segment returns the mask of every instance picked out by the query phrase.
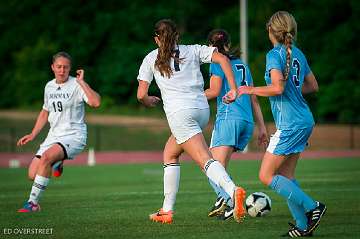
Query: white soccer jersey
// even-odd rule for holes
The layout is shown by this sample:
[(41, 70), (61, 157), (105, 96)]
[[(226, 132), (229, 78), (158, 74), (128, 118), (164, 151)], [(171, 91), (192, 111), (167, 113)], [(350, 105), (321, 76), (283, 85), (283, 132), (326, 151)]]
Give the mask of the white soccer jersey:
[(139, 70), (139, 73), (137, 79), (151, 83), (154, 77), (157, 84), (161, 92), (165, 113), (169, 115), (180, 110), (192, 108), (204, 109), (209, 107), (204, 91), (204, 80), (200, 70), (200, 63), (211, 63), (212, 53), (217, 48), (201, 45), (179, 45), (178, 48), (179, 52), (176, 53), (182, 61), (178, 65), (172, 58), (170, 63), (173, 73), (169, 78), (161, 75), (159, 71), (155, 69), (155, 62), (157, 58), (158, 49), (156, 49), (151, 52), (145, 57)]
[(48, 120), (50, 124), (50, 129), (47, 137), (58, 137), (71, 135), (75, 135), (86, 140), (87, 131), (85, 121), (84, 122), (85, 111), (84, 102), (87, 102), (88, 100), (83, 90), (74, 77), (69, 76), (69, 80), (62, 84), (57, 84), (55, 79), (48, 82), (45, 87), (43, 109), (49, 112)]

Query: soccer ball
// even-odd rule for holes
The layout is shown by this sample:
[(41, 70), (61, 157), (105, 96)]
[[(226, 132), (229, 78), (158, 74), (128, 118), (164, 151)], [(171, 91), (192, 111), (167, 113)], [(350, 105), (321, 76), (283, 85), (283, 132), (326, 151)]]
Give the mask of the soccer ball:
[(251, 217), (259, 217), (263, 216), (267, 214), (271, 211), (271, 200), (269, 196), (262, 192), (257, 192), (250, 194), (247, 198), (245, 203), (246, 205), (246, 209), (248, 213)]

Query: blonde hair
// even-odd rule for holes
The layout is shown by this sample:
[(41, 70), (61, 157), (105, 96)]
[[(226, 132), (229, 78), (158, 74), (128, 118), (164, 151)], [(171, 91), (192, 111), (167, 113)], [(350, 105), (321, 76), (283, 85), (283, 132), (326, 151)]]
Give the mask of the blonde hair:
[(278, 11), (272, 15), (267, 24), (267, 28), (274, 37), (276, 41), (286, 46), (286, 65), (284, 75), (286, 81), (288, 77), (290, 69), (291, 53), (291, 49), (293, 42), (296, 38), (297, 32), (297, 24), (294, 17), (289, 13), (285, 11)]

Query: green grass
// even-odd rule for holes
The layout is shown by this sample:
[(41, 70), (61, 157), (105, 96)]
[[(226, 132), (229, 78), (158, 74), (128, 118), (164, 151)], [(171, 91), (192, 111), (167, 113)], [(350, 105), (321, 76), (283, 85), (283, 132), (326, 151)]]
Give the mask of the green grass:
[[(248, 192), (263, 191), (271, 197), (273, 203), (271, 213), (263, 218), (248, 218), (241, 224), (237, 224), (233, 220), (224, 222), (207, 217), (207, 213), (215, 198), (205, 177), (194, 163), (182, 162), (180, 190), (177, 200), (173, 225), (162, 225), (148, 221), (148, 215), (162, 206), (162, 176), (163, 172), (161, 164), (103, 165), (94, 167), (78, 166), (66, 166), (62, 178), (52, 180), (41, 201), (42, 209), (41, 213), (21, 214), (15, 212), (28, 197), (31, 184), (26, 178), (26, 169), (0, 169), (0, 219), (0, 238), (19, 238), (15, 235), (5, 236), (2, 231), (7, 228), (53, 228), (53, 235), (22, 235), (23, 238), (159, 238), (276, 238), (288, 229), (287, 222), (291, 220), (285, 201), (260, 183), (257, 179), (257, 172), (261, 161), (232, 161), (230, 167), (230, 172), (235, 182), (246, 188)], [(351, 159), (337, 159), (303, 160), (298, 165), (297, 178), (306, 192), (316, 199), (326, 203), (328, 211), (316, 233), (314, 238), (357, 238), (360, 234), (360, 157)]]

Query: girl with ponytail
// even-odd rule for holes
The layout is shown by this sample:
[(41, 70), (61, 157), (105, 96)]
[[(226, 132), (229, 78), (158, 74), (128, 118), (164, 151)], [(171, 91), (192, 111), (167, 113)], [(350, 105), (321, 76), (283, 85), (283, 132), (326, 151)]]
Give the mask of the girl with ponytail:
[(318, 85), (316, 79), (309, 66), (306, 58), (302, 51), (294, 45), (297, 32), (297, 24), (293, 16), (285, 11), (279, 11), (272, 15), (266, 26), (268, 31), (269, 38), (274, 47), (266, 54), (266, 66), (265, 79), (267, 86), (260, 87), (244, 86), (239, 87), (238, 91), (239, 95), (248, 94), (269, 97), (277, 131), (270, 139), (269, 145), (263, 158), (259, 174), (260, 180), (280, 195), (285, 198), (296, 225), (291, 224), (286, 236), (294, 237), (311, 236), (318, 225), (326, 210), (326, 206), (322, 203), (314, 200), (302, 190), (294, 176), (297, 163), (301, 153), (304, 151), (314, 126), (314, 120), (311, 111), (302, 95), (318, 91)]
[(163, 19), (155, 24), (154, 39), (158, 48), (150, 52), (144, 59), (139, 69), (137, 99), (147, 107), (153, 107), (160, 102), (160, 98), (148, 95), (148, 88), (154, 77), (161, 92), (164, 110), (172, 133), (165, 146), (163, 155), (164, 169), (164, 199), (162, 207), (159, 211), (149, 215), (151, 220), (162, 223), (172, 223), (175, 202), (180, 180), (180, 170), (179, 157), (185, 151), (200, 167), (209, 179), (218, 185), (229, 195), (234, 206), (234, 217), (239, 223), (245, 215), (245, 209), (243, 205), (245, 198), (245, 190), (240, 187), (236, 187), (224, 168), (211, 154), (203, 135), (202, 131), (207, 125), (209, 118), (209, 106), (204, 91), (204, 81), (200, 69), (200, 64), (215, 62), (221, 66), (228, 80), (229, 89), (224, 98), (224, 103), (232, 103), (236, 98), (237, 88), (228, 58), (217, 51), (215, 47), (211, 47), (200, 45), (184, 45), (178, 44), (179, 38), (179, 33), (174, 22), (168, 19)]
[[(255, 95), (244, 95), (237, 98), (233, 104), (224, 104), (221, 99), (226, 93), (229, 88), (226, 77), (219, 64), (211, 63), (210, 68), (210, 87), (204, 92), (209, 100), (217, 97), (217, 112), (211, 139), (210, 150), (212, 154), (226, 169), (232, 154), (237, 151), (243, 151), (251, 138), (253, 134), (254, 124), (254, 118), (256, 119), (258, 131), (258, 144), (265, 150), (269, 139), (268, 138), (260, 106)], [(239, 58), (239, 54), (231, 51), (231, 45), (230, 36), (224, 29), (215, 29), (210, 32), (208, 36), (208, 42), (210, 46), (216, 47), (218, 51), (229, 58), (237, 85), (246, 85), (253, 86), (253, 81), (249, 67)], [(230, 197), (214, 183), (209, 181), (217, 195), (216, 202), (210, 210), (207, 216), (212, 217), (216, 216), (218, 219), (225, 220), (229, 219), (232, 215), (233, 209), (229, 200)]]

